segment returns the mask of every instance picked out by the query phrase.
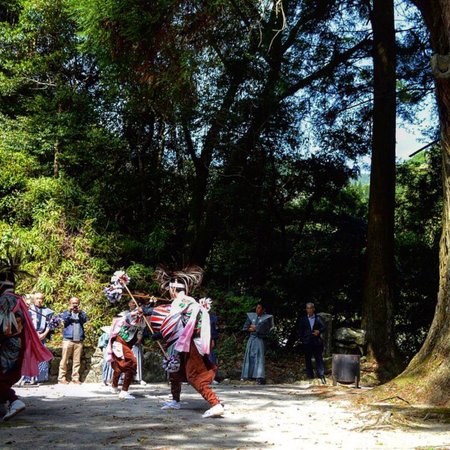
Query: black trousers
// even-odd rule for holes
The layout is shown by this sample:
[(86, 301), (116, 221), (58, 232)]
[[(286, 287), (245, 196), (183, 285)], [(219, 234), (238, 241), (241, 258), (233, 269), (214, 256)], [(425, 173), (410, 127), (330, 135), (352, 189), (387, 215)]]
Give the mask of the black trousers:
[(323, 344), (304, 344), (303, 347), (305, 358), (306, 369), (308, 378), (314, 378), (314, 375), (312, 363), (312, 357), (314, 357), (316, 364), (317, 377), (323, 377), (324, 375), (323, 349)]

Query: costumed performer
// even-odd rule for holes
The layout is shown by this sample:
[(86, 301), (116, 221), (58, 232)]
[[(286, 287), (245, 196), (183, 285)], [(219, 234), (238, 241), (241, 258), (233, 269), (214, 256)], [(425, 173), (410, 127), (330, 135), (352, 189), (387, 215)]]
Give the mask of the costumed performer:
[[(113, 322), (108, 347), (108, 355), (107, 359), (111, 364), (113, 371), (111, 390), (114, 393), (119, 393), (119, 398), (123, 400), (131, 400), (136, 398), (127, 392), (137, 370), (137, 360), (133, 353), (132, 348), (138, 340), (139, 335), (141, 335), (146, 325), (141, 312), (136, 310), (126, 312), (125, 317), (120, 317)], [(119, 392), (119, 380), (122, 373), (124, 374), (122, 388)]]
[(23, 377), (37, 377), (39, 373), (39, 363), (52, 360), (53, 355), (41, 342), (28, 312), (28, 308), (22, 297), (14, 293), (15, 283), (15, 272), (19, 270), (11, 262), (9, 266), (0, 267), (0, 403), (6, 403), (6, 413), (3, 418), (3, 422), (10, 419), (25, 409), (26, 405), (18, 398), (12, 386)]
[[(45, 345), (51, 334), (51, 327), (50, 323), (54, 313), (54, 311), (44, 306), (44, 293), (38, 292), (32, 296), (32, 302), (29, 307), (29, 314), (34, 326), (43, 345)], [(48, 381), (49, 377), (49, 361), (42, 361), (39, 365), (39, 373), (38, 377), (22, 377), (20, 384), (34, 384)]]
[(211, 339), (209, 309), (209, 299), (202, 299), (198, 302), (188, 294), (201, 283), (203, 276), (203, 270), (195, 266), (190, 266), (181, 271), (167, 272), (163, 267), (158, 267), (155, 272), (155, 279), (159, 284), (162, 292), (168, 292), (172, 301), (169, 314), (162, 322), (160, 332), (166, 343), (168, 354), (179, 360), (179, 371), (169, 371), (169, 379), (171, 388), (172, 400), (165, 403), (161, 409), (181, 409), (180, 399), (182, 382), (189, 382), (211, 406), (203, 415), (204, 418), (223, 416), (224, 408), (214, 391), (209, 386), (215, 378), (217, 368), (209, 359)]
[(268, 335), (273, 326), (273, 316), (266, 313), (264, 305), (258, 302), (255, 312), (247, 313), (247, 318), (242, 330), (250, 333), (248, 339), (242, 368), (241, 379), (256, 379), (257, 384), (265, 384), (265, 344), (264, 340)]
[[(146, 327), (137, 331), (137, 338), (135, 343), (132, 348), (132, 351), (136, 359), (137, 365), (136, 373), (133, 379), (136, 383), (143, 385), (147, 384), (143, 379), (143, 348), (142, 344)], [(129, 311), (133, 311), (137, 308), (136, 303), (140, 304), (140, 300), (130, 300), (128, 304), (129, 306)], [(153, 308), (151, 307), (147, 307), (148, 315), (152, 312)], [(123, 378), (123, 375), (120, 377)]]

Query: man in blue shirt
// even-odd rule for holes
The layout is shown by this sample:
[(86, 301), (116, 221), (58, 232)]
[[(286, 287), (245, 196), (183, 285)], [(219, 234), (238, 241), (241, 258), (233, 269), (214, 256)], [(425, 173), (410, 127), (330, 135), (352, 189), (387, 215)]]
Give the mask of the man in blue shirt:
[(83, 348), (84, 332), (84, 325), (88, 320), (87, 314), (79, 309), (79, 299), (76, 297), (72, 297), (69, 301), (69, 310), (64, 311), (61, 316), (64, 322), (63, 339), (62, 356), (59, 368), (58, 381), (61, 384), (67, 384), (69, 383), (66, 377), (67, 365), (70, 358), (73, 358), (72, 373), (72, 382), (75, 384), (81, 384), (79, 371), (81, 362), (81, 357)]

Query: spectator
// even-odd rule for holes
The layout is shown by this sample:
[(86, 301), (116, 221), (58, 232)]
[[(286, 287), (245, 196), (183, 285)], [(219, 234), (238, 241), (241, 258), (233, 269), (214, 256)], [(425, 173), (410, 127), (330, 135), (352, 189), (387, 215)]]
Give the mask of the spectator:
[(58, 381), (61, 384), (69, 384), (66, 377), (68, 361), (71, 357), (73, 361), (72, 368), (72, 382), (75, 384), (81, 384), (80, 377), (80, 373), (81, 357), (83, 349), (84, 331), (84, 325), (88, 320), (87, 313), (79, 309), (79, 300), (76, 296), (69, 299), (69, 309), (63, 312), (61, 317), (64, 323), (63, 338), (62, 356), (59, 368)]
[(216, 374), (212, 384), (218, 384), (219, 382), (218, 378), (219, 374), (217, 357), (215, 353), (215, 350), (219, 336), (218, 323), (218, 319), (216, 314), (210, 311), (210, 319), (211, 339), (209, 359), (217, 368)]
[(299, 318), (297, 325), (297, 330), (299, 338), (303, 345), (307, 375), (309, 379), (313, 379), (314, 377), (312, 362), (312, 357), (315, 358), (318, 378), (320, 378), (323, 384), (327, 383), (324, 374), (323, 352), (324, 346), (322, 336), (326, 328), (325, 324), (321, 317), (315, 314), (315, 307), (313, 303), (306, 303), (306, 315)]
[(110, 337), (111, 326), (105, 326), (101, 327), (102, 332), (103, 332), (98, 341), (97, 347), (101, 349), (103, 354), (102, 377), (102, 381), (105, 386), (107, 386), (111, 383), (113, 371), (110, 363), (107, 359), (107, 348)]
[(241, 376), (241, 380), (252, 379), (256, 379), (257, 383), (261, 385), (265, 384), (265, 344), (264, 339), (266, 338), (273, 327), (273, 315), (266, 314), (265, 307), (262, 303), (258, 303), (255, 312), (247, 313), (247, 319), (242, 330), (250, 333), (245, 352)]

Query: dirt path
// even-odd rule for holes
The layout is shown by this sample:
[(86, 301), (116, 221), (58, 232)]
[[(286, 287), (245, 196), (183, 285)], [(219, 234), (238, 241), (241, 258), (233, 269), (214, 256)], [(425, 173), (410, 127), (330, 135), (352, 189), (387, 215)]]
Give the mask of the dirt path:
[(349, 389), (303, 385), (281, 385), (263, 386), (223, 384), (214, 387), (226, 406), (225, 417), (220, 419), (201, 419), (207, 405), (189, 385), (183, 385), (182, 409), (178, 411), (161, 411), (160, 406), (168, 397), (169, 387), (163, 383), (144, 386), (133, 386), (129, 389), (137, 398), (132, 401), (121, 401), (106, 388), (98, 384), (80, 385), (46, 385), (29, 388), (18, 388), (17, 392), (27, 405), (27, 409), (8, 422), (0, 422), (0, 449), (95, 449), (99, 448), (118, 449), (240, 449), (244, 448), (259, 449), (273, 448), (296, 449), (435, 449), (450, 448), (450, 425), (431, 423), (418, 427), (395, 429), (383, 421), (379, 412), (355, 407), (348, 400)]

